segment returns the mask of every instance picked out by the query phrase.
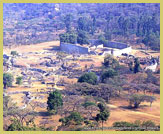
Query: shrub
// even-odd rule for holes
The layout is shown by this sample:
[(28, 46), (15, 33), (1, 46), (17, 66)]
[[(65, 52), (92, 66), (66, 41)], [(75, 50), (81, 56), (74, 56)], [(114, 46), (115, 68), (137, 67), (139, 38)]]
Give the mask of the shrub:
[(60, 39), (60, 42), (67, 43), (75, 44), (77, 42), (77, 38), (76, 34), (72, 33), (63, 33), (65, 34), (61, 34), (59, 35)]
[(142, 124), (143, 127), (155, 127), (156, 125), (153, 121), (149, 120), (148, 121), (144, 121)]
[(117, 127), (118, 129), (116, 130), (120, 131), (118, 130), (123, 131), (143, 131), (150, 130), (154, 131), (155, 130), (159, 130), (159, 127), (156, 127), (156, 125), (153, 121), (149, 120), (141, 122), (140, 120), (136, 120), (136, 121), (132, 123), (133, 122), (128, 122), (124, 121), (116, 122), (113, 123), (113, 127)]
[(8, 73), (3, 73), (3, 84), (5, 89), (8, 87), (12, 86), (12, 83), (14, 79), (13, 78), (12, 74)]
[(97, 83), (97, 77), (95, 73), (91, 72), (83, 74), (80, 78), (79, 76), (78, 82), (84, 82), (94, 85)]
[(82, 116), (81, 117), (80, 113), (76, 112), (72, 112), (68, 117), (62, 118), (58, 121), (62, 122), (62, 125), (66, 126), (71, 124), (76, 125), (81, 125), (84, 120)]
[(16, 84), (21, 85), (22, 83), (22, 77), (18, 76), (16, 79)]
[(17, 51), (11, 51), (11, 55), (14, 56), (18, 55)]
[(108, 78), (113, 78), (113, 77), (118, 75), (118, 72), (111, 68), (108, 69), (104, 72), (103, 73), (102, 72), (101, 79), (103, 83), (105, 79)]

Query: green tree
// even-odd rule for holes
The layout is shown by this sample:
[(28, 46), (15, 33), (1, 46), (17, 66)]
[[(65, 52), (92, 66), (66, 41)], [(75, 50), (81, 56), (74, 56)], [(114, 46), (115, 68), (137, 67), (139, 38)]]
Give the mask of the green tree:
[(11, 51), (11, 55), (14, 56), (18, 55), (17, 51)]
[(143, 127), (155, 127), (156, 125), (153, 121), (149, 120), (147, 121), (143, 121), (142, 126)]
[(124, 20), (125, 20), (123, 16), (120, 16), (118, 20), (118, 24), (120, 29), (123, 29)]
[(63, 33), (65, 34), (61, 34), (59, 35), (60, 39), (60, 42), (63, 43), (68, 43), (75, 44), (77, 42), (77, 38), (76, 34), (72, 33)]
[(133, 71), (133, 62), (132, 61), (127, 65), (129, 66), (129, 70), (132, 71)]
[(106, 108), (104, 104), (102, 103), (98, 103), (98, 105), (97, 105), (100, 111), (100, 112), (105, 111)]
[[(129, 97), (129, 103), (131, 107), (133, 106), (134, 108), (138, 108), (140, 104), (144, 101), (143, 95), (139, 95), (139, 94), (134, 94)], [(134, 105), (134, 106), (133, 105)]]
[(106, 80), (106, 83), (113, 86), (119, 93), (119, 97), (122, 90), (123, 90), (123, 86), (126, 82), (126, 80), (125, 79), (118, 76), (113, 77), (115, 78), (110, 78)]
[(102, 73), (101, 78), (102, 82), (106, 81), (104, 80), (108, 78), (113, 78), (113, 77), (118, 75), (118, 72), (111, 68), (108, 69)]
[(21, 125), (20, 121), (19, 121), (15, 119), (14, 119), (10, 121), (12, 121), (12, 122), (8, 127), (7, 131), (24, 131), (26, 129)]
[(150, 107), (154, 100), (155, 102), (156, 98), (154, 96), (142, 95), (138, 94), (134, 94), (130, 96), (129, 98), (129, 102), (130, 106), (134, 108), (138, 108), (141, 103), (145, 101), (148, 102), (150, 102)]
[(150, 33), (149, 35), (148, 33), (142, 41), (147, 47), (149, 47), (154, 50), (160, 50), (160, 37), (154, 33)]
[(102, 131), (103, 129), (103, 125), (104, 121), (107, 121), (110, 115), (110, 113), (102, 103), (99, 103), (98, 106), (100, 110), (100, 113), (96, 115), (95, 121), (96, 119), (97, 122), (101, 121), (102, 125)]
[(77, 35), (73, 33), (69, 34), (69, 43), (74, 44), (78, 43), (77, 42)]
[(105, 31), (108, 31), (109, 29), (110, 23), (113, 18), (113, 17), (110, 12), (108, 13), (106, 13), (106, 17), (105, 18), (107, 22), (106, 24), (106, 28)]
[(140, 67), (140, 63), (138, 59), (139, 58), (135, 58), (134, 63), (134, 73), (136, 73), (140, 72), (141, 68)]
[(78, 22), (78, 31), (82, 31), (89, 32), (91, 30), (92, 22), (86, 17), (81, 17), (79, 18), (77, 24)]
[(92, 19), (91, 28), (91, 32), (90, 32), (93, 36), (95, 32), (97, 27), (96, 26), (96, 18), (93, 14)]
[(136, 128), (141, 126), (133, 123), (132, 123), (124, 121), (119, 121), (121, 122), (115, 122), (113, 123), (113, 127), (121, 128), (119, 130), (123, 131), (127, 131), (138, 130)]
[(13, 78), (12, 74), (8, 73), (3, 73), (3, 81), (4, 89), (6, 89), (8, 87), (12, 86), (12, 83), (14, 79)]
[(69, 33), (71, 30), (71, 25), (73, 18), (72, 14), (68, 14), (64, 17), (64, 21), (66, 28), (67, 33)]
[(83, 74), (80, 78), (79, 76), (78, 82), (84, 82), (94, 85), (97, 83), (97, 77), (95, 73), (94, 72), (91, 72)]
[(84, 119), (80, 114), (79, 112), (71, 112), (71, 113), (68, 117), (62, 118), (58, 121), (62, 122), (63, 127), (64, 126), (71, 125), (81, 125), (84, 120)]
[(62, 107), (63, 103), (62, 97), (61, 93), (57, 90), (55, 91), (50, 93), (48, 99), (47, 103), (48, 107), (47, 105), (47, 110), (51, 113), (57, 114), (55, 113), (57, 113), (57, 109), (61, 107)]
[(123, 33), (125, 36), (129, 35), (129, 31), (130, 21), (129, 19), (125, 19), (123, 26)]
[(136, 29), (137, 21), (138, 21), (136, 16), (134, 16), (130, 18), (130, 28), (134, 30), (134, 33), (136, 33)]
[(4, 95), (3, 96), (3, 117), (11, 116), (12, 115), (16, 115), (19, 111), (20, 113), (20, 111), (16, 105), (16, 103), (13, 103), (13, 99), (12, 101), (11, 97)]
[(69, 41), (68, 34), (66, 33), (62, 34), (59, 35), (60, 39), (61, 44), (63, 42), (64, 43), (68, 43)]
[(160, 80), (156, 79), (158, 78), (154, 76), (152, 71), (150, 70), (148, 70), (146, 71), (147, 77), (145, 81), (146, 83), (150, 83), (158, 85), (157, 84), (157, 82)]
[(119, 68), (119, 62), (111, 55), (107, 55), (104, 59), (103, 65), (105, 65), (103, 66), (107, 68), (111, 68), (115, 69)]
[(125, 18), (122, 16), (120, 16), (118, 20), (118, 24), (120, 33), (122, 35), (124, 35), (125, 27), (127, 25), (123, 24), (125, 23)]
[(98, 38), (98, 43), (101, 44), (106, 44), (107, 42), (107, 41), (103, 35), (99, 35)]
[(87, 44), (89, 43), (88, 38), (88, 36), (86, 32), (85, 31), (81, 31), (81, 29), (78, 33), (77, 39), (77, 43), (82, 44), (80, 45)]
[(113, 123), (113, 127), (122, 128), (117, 130), (120, 131), (118, 130), (123, 131), (145, 131), (149, 130), (147, 131), (151, 130), (153, 131), (155, 130), (159, 131), (157, 130), (160, 128), (156, 127), (156, 125), (153, 121), (149, 120), (141, 122), (140, 120), (136, 120), (135, 122), (128, 122), (124, 121), (116, 122)]
[(11, 121), (12, 123), (8, 126), (7, 131), (52, 131), (52, 128), (47, 128), (40, 126), (42, 127), (36, 127), (36, 126), (34, 123), (32, 126), (28, 126), (22, 125), (22, 124), (19, 120), (14, 118), (15, 119), (11, 119)]
[(16, 84), (21, 85), (22, 84), (22, 80), (23, 80), (21, 76), (18, 76), (16, 79)]
[(96, 106), (96, 104), (95, 103), (90, 101), (87, 101), (85, 102), (81, 105), (85, 108), (89, 107), (90, 106)]
[(87, 115), (88, 119), (89, 121), (90, 119), (91, 116), (93, 120), (94, 116), (93, 118), (93, 111), (92, 107), (96, 107), (97, 106), (95, 102), (93, 102), (86, 100), (82, 105), (85, 109), (86, 110), (87, 110), (90, 116), (90, 117), (88, 116)]

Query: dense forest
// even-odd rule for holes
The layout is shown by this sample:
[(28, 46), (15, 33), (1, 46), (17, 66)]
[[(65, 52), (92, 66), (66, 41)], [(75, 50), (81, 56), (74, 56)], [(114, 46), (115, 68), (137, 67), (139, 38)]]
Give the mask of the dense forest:
[(49, 4), (45, 3), (39, 4), (23, 4), (13, 3), (11, 4), (3, 4), (3, 13), (4, 27), (3, 31), (4, 35), (4, 45), (22, 45), (33, 44), (41, 42), (50, 41), (59, 39), (59, 34), (66, 32), (68, 33), (72, 33), (81, 37), (86, 36), (90, 39), (95, 39), (99, 38), (103, 41), (108, 40), (117, 40), (123, 42), (130, 39), (130, 37), (135, 37), (137, 43), (143, 43), (154, 50), (160, 50), (160, 4), (141, 3), (135, 4), (128, 3), (124, 4), (106, 3), (92, 3), (88, 4), (82, 3), (71, 3)]

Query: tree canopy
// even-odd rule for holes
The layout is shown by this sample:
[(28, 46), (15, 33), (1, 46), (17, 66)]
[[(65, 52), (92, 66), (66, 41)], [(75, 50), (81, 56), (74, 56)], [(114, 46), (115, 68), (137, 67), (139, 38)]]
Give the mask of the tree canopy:
[(75, 125), (81, 125), (81, 124), (84, 120), (84, 119), (80, 114), (79, 112), (72, 112), (70, 115), (64, 118), (62, 118), (58, 121), (62, 122), (62, 125), (66, 126), (67, 125), (71, 125), (73, 123)]
[(5, 89), (8, 87), (12, 86), (12, 83), (14, 79), (12, 74), (8, 73), (3, 73), (3, 84)]
[(100, 113), (96, 115), (95, 121), (96, 119), (97, 122), (101, 121), (102, 123), (102, 131), (103, 129), (103, 122), (108, 120), (108, 119), (110, 115), (110, 113), (105, 106), (101, 103), (99, 103), (98, 106), (100, 110)]
[(48, 97), (47, 106), (48, 104), (47, 109), (48, 111), (53, 113), (56, 114), (59, 107), (60, 108), (63, 104), (63, 102), (61, 93), (57, 90), (55, 91), (50, 93)]
[(95, 73), (94, 72), (91, 72), (83, 74), (80, 78), (79, 76), (78, 82), (85, 82), (93, 85), (97, 84), (97, 77)]

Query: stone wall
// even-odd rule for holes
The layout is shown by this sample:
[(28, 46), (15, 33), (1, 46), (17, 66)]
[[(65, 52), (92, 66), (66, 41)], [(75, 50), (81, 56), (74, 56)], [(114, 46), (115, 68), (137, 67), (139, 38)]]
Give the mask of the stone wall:
[(111, 49), (110, 51), (104, 51), (102, 55), (103, 56), (112, 55)]
[(149, 70), (148, 69), (152, 71), (153, 72), (155, 72), (157, 67), (157, 61), (156, 63), (146, 67), (145, 70)]
[[(116, 42), (108, 42), (106, 45), (105, 43), (104, 47), (113, 48), (109, 51), (104, 53), (105, 56), (108, 52), (108, 54), (110, 53), (115, 56), (119, 56), (123, 53), (125, 53), (129, 54), (132, 50), (133, 49), (129, 46), (128, 45), (128, 44)], [(86, 47), (75, 44), (65, 43), (60, 43), (60, 50), (70, 54), (89, 54), (90, 52), (90, 51), (89, 47)], [(91, 39), (90, 43), (96, 42), (98, 41), (94, 40), (92, 41)], [(100, 45), (96, 47), (102, 48), (104, 46), (102, 45)]]
[(127, 48), (117, 50), (113, 50), (112, 55), (115, 56), (119, 56), (123, 54), (124, 53), (125, 53), (129, 54), (132, 50), (132, 48), (131, 47), (127, 47)]
[(90, 48), (81, 46), (74, 44), (64, 43), (60, 43), (60, 50), (70, 54), (76, 54), (74, 53), (79, 54), (88, 54), (89, 53), (89, 49)]
[(115, 56), (119, 56), (123, 54), (124, 53), (125, 53), (129, 54), (132, 50), (131, 46), (128, 45), (128, 44), (117, 42), (110, 42), (112, 41), (109, 42), (103, 46), (111, 48), (113, 48), (111, 52), (112, 55)]
[(119, 49), (123, 49), (129, 47), (128, 45), (124, 43), (116, 42), (109, 41), (108, 43), (103, 46), (106, 47), (107, 47)]

